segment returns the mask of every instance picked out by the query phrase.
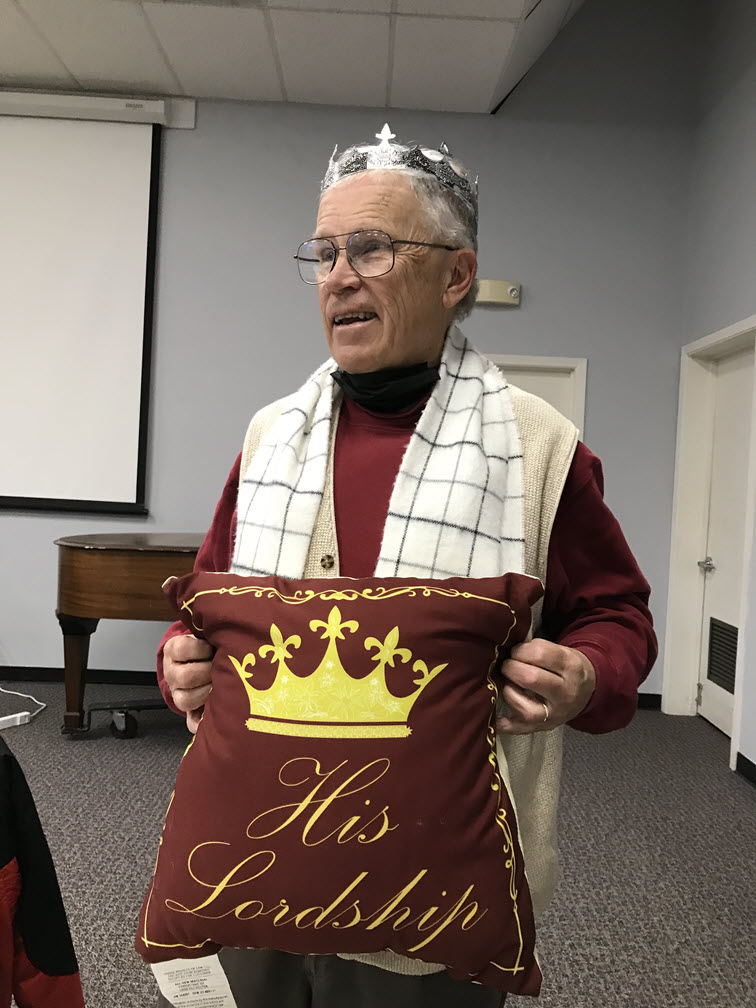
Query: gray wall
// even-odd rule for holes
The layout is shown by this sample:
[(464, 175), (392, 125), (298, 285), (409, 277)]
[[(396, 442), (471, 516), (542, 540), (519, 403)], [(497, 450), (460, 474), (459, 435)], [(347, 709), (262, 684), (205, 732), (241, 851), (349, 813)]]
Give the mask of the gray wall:
[[(694, 134), (694, 155), (692, 159), (683, 343), (687, 343), (756, 313), (756, 84), (756, 18), (750, 0), (719, 0), (710, 4), (706, 21), (707, 38), (702, 50), (705, 56), (700, 75), (700, 110)], [(748, 672), (745, 679), (739, 751), (756, 764), (756, 612), (752, 616), (744, 636)], [(756, 542), (750, 559), (751, 599), (756, 604)]]
[[(618, 515), (652, 587), (659, 632), (664, 630), (676, 416), (683, 244), (691, 135), (686, 45), (674, 23), (686, 6), (681, 0), (646, 5), (628, 0), (589, 1), (495, 117), (391, 112), (390, 123), (401, 139), (445, 140), (481, 178), (481, 276), (522, 281), (525, 296), (519, 310), (477, 309), (465, 329), (483, 351), (578, 356), (589, 358), (586, 440), (604, 461), (608, 502)], [(201, 102), (195, 131), (166, 131), (161, 202), (148, 496), (151, 517), (142, 520), (2, 513), (0, 517), (0, 551), (3, 573), (0, 619), (0, 664), (55, 666), (61, 662), (61, 645), (54, 617), (56, 577), (55, 537), (77, 533), (146, 529), (204, 531), (251, 414), (257, 407), (297, 385), (326, 354), (314, 293), (297, 280), (291, 254), (313, 223), (318, 184), (333, 145), (372, 136), (384, 123), (384, 111), (209, 102)], [(91, 666), (116, 669), (150, 669), (162, 626), (104, 622), (93, 639)], [(645, 688), (660, 692), (658, 667)]]

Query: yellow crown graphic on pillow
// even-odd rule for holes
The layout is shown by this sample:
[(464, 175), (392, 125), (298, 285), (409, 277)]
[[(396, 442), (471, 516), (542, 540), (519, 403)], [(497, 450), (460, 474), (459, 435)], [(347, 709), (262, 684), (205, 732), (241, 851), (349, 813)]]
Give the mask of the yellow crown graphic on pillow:
[[(356, 633), (360, 627), (356, 620), (343, 620), (339, 607), (333, 606), (326, 620), (310, 620), (310, 630), (329, 642), (321, 661), (308, 677), (293, 675), (287, 663), (302, 642), (298, 634), (285, 638), (276, 623), (270, 626), (271, 643), (260, 646), (256, 655), (250, 652), (241, 661), (229, 654), (230, 660), (243, 682), (250, 704), (250, 718), (245, 722), (248, 729), (267, 733), (313, 737), (407, 737), (411, 731), (407, 723), (412, 707), (424, 689), (448, 664), (440, 664), (431, 669), (420, 658), (413, 663), (415, 691), (406, 696), (396, 697), (387, 687), (385, 673), (386, 666), (395, 667), (396, 659), (405, 664), (412, 660), (412, 652), (399, 646), (399, 627), (394, 627), (381, 642), (373, 636), (365, 638), (364, 649), (374, 652), (375, 668), (364, 678), (356, 679), (349, 675), (341, 662), (337, 641), (346, 639), (345, 633)], [(258, 657), (278, 665), (275, 681), (268, 689), (256, 688), (254, 668)]]

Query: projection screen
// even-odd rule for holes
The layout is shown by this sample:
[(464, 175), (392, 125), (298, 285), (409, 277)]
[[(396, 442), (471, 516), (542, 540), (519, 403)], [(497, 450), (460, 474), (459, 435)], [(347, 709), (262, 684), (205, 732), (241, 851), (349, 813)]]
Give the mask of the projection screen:
[(0, 215), (3, 250), (0, 274), (0, 506), (9, 508), (145, 514), (145, 469), (160, 130), (149, 125), (0, 116)]

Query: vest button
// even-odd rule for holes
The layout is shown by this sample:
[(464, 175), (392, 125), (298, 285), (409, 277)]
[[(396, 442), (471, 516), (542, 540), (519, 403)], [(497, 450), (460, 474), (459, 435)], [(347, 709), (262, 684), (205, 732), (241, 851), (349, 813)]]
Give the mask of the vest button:
[(330, 569), (334, 566), (335, 562), (334, 556), (329, 554), (325, 554), (321, 559), (320, 564), (323, 569)]

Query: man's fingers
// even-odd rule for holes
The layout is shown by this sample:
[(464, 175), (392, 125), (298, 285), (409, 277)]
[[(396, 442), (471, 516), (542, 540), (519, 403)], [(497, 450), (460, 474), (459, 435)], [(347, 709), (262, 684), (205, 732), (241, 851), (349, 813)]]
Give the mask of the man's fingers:
[(514, 646), (509, 657), (521, 663), (539, 667), (556, 675), (562, 674), (566, 656), (564, 647), (541, 638), (535, 638), (530, 641)]
[(501, 697), (509, 707), (511, 715), (499, 718), (496, 723), (496, 730), (504, 734), (521, 735), (548, 730), (552, 727), (547, 716), (551, 711), (545, 701), (525, 695), (516, 687), (505, 683), (501, 690)]
[(509, 659), (502, 663), (501, 673), (504, 679), (522, 689), (527, 690), (545, 697), (559, 690), (562, 684), (562, 677), (552, 671), (514, 659)]
[(503, 662), (501, 671), (504, 682), (500, 692), (511, 713), (497, 721), (497, 730), (509, 734), (524, 734), (530, 732), (550, 730), (569, 721), (586, 708), (595, 687), (596, 679), (595, 670), (589, 659), (578, 650), (538, 640), (512, 648), (512, 657)]
[[(170, 639), (165, 645), (163, 653), (163, 675), (175, 700), (177, 691), (191, 691), (210, 686), (213, 650), (207, 642), (190, 635), (182, 635)], [(197, 707), (200, 703), (193, 703), (191, 707)], [(186, 710), (191, 708), (181, 707)]]
[(196, 733), (201, 718), (204, 705), (212, 689), (211, 673), (214, 650), (206, 641), (197, 638), (190, 634), (185, 634), (174, 637), (167, 641), (163, 650), (163, 676), (170, 690), (173, 703), (177, 709), (185, 713), (187, 726), (190, 732)]
[(180, 687), (172, 689), (171, 694), (173, 702), (178, 709), (188, 714), (203, 706), (207, 699), (212, 689), (211, 684), (207, 684), (194, 688), (189, 689), (181, 688)]
[(192, 710), (187, 713), (186, 722), (188, 730), (192, 733), (195, 734), (198, 728), (203, 712), (203, 708), (201, 707), (195, 710)]
[(538, 698), (533, 698), (524, 694), (516, 687), (506, 682), (501, 689), (501, 698), (505, 701), (512, 711), (513, 719), (527, 726), (532, 730), (545, 722), (547, 709), (542, 700)]
[(197, 638), (190, 634), (184, 634), (172, 638), (166, 643), (163, 653), (165, 658), (175, 662), (186, 662), (205, 661), (212, 658), (213, 650), (207, 641)]
[(547, 724), (533, 728), (530, 724), (509, 718), (500, 718), (496, 723), (496, 731), (502, 734), (515, 735), (521, 735), (532, 734), (536, 731), (545, 730), (550, 726)]
[(164, 659), (163, 671), (164, 677), (171, 690), (180, 689), (192, 689), (210, 684), (212, 663), (208, 661), (181, 663)]
[(171, 661), (164, 661), (163, 672), (165, 680), (172, 694), (179, 690), (190, 691), (210, 686), (212, 679), (211, 675), (212, 665), (211, 661), (184, 663), (179, 663)]

